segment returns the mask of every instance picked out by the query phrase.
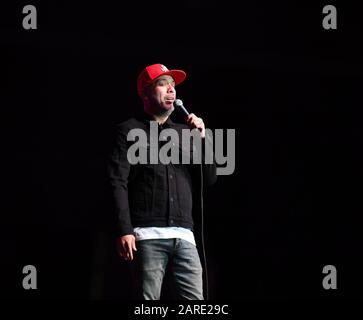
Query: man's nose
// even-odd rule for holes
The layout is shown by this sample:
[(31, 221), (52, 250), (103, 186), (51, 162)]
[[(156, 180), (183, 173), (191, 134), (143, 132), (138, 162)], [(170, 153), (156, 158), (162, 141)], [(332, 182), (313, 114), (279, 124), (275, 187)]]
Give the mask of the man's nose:
[(173, 85), (172, 84), (168, 84), (168, 87), (167, 92), (170, 93), (174, 93), (175, 91), (175, 89)]

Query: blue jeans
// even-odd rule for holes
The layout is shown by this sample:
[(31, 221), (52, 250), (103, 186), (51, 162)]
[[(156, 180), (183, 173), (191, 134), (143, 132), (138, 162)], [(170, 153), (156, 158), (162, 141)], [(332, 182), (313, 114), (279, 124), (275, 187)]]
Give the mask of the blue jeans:
[(159, 300), (160, 298), (162, 285), (166, 270), (168, 265), (170, 269), (177, 299), (184, 300), (203, 300), (202, 267), (197, 249), (193, 244), (181, 239), (176, 238), (172, 239), (154, 239), (137, 241), (136, 246), (138, 251), (134, 252), (135, 273), (138, 299), (153, 300)]

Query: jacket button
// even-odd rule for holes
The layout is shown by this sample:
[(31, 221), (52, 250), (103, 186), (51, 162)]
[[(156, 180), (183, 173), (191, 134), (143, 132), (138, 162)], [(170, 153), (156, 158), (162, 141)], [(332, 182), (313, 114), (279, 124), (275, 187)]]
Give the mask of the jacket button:
[(170, 224), (173, 224), (174, 222), (174, 220), (170, 220)]
[(172, 203), (174, 199), (173, 198), (172, 196), (170, 199), (170, 200)]

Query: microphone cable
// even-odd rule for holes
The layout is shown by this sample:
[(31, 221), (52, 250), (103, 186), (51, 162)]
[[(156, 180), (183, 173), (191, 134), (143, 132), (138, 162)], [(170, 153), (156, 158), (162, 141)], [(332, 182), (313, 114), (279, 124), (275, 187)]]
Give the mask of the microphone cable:
[(208, 271), (206, 255), (205, 251), (204, 232), (204, 211), (203, 182), (203, 160), (200, 166), (200, 177), (201, 185), (200, 189), (201, 213), (201, 239), (202, 245), (203, 259), (205, 267), (205, 272), (204, 270), (205, 278), (205, 299), (209, 301), (209, 290), (208, 275)]

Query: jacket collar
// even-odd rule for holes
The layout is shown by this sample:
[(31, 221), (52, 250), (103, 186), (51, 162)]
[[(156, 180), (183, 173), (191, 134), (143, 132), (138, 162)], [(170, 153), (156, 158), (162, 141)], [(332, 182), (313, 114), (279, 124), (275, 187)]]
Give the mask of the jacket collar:
[[(141, 117), (142, 121), (146, 123), (148, 126), (150, 121), (154, 120), (152, 116), (144, 111)], [(161, 127), (170, 127), (174, 126), (174, 122), (171, 120), (170, 115), (165, 122), (161, 125), (158, 126)]]

